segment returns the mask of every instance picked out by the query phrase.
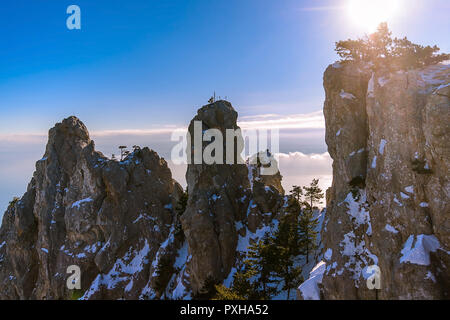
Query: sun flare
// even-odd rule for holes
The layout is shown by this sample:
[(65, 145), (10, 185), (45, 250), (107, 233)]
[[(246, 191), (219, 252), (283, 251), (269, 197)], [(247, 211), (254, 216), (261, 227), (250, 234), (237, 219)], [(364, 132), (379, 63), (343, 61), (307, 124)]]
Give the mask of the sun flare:
[(357, 27), (363, 29), (367, 32), (371, 32), (375, 31), (378, 25), (382, 22), (386, 22), (393, 18), (394, 15), (398, 12), (400, 5), (400, 0), (348, 0), (348, 13), (350, 17)]

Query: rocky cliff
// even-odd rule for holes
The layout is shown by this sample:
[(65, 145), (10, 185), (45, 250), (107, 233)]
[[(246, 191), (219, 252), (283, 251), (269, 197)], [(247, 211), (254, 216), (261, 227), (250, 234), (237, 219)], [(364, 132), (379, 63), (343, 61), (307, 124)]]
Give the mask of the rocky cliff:
[[(36, 163), (36, 170), (23, 197), (11, 205), (4, 215), (0, 233), (0, 299), (68, 299), (72, 298), (93, 299), (187, 299), (201, 291), (208, 278), (229, 283), (235, 271), (234, 267), (251, 241), (257, 239), (274, 226), (276, 212), (285, 204), (280, 174), (268, 179), (262, 178), (258, 165), (240, 164), (193, 164), (188, 166), (187, 177), (189, 196), (186, 211), (177, 214), (176, 210), (183, 191), (180, 185), (173, 180), (166, 161), (148, 148), (137, 148), (122, 161), (108, 159), (97, 151), (84, 124), (77, 118), (70, 116), (49, 131), (49, 138), (44, 157)], [(236, 129), (237, 113), (227, 101), (219, 101), (200, 109), (193, 121), (202, 121), (203, 128)], [(67, 268), (72, 265), (79, 266), (81, 271), (81, 290), (69, 290), (66, 285), (68, 277)]]
[[(275, 178), (278, 189), (271, 183), (264, 181), (257, 165), (250, 165), (238, 160), (241, 151), (235, 146), (233, 152), (235, 164), (198, 164), (194, 163), (195, 151), (191, 152), (192, 161), (188, 166), (186, 174), (189, 198), (187, 208), (181, 219), (192, 257), (188, 264), (192, 289), (196, 292), (201, 290), (208, 278), (219, 282), (233, 274), (232, 269), (239, 258), (241, 253), (246, 250), (250, 239), (260, 237), (257, 233), (258, 229), (270, 228), (270, 224), (284, 204), (283, 191), (280, 184), (281, 178), (279, 172)], [(215, 129), (220, 131), (223, 137), (227, 137), (226, 129), (238, 130), (237, 121), (237, 113), (227, 101), (219, 101), (214, 104), (207, 105), (199, 110), (197, 115), (191, 121), (188, 134), (193, 138), (194, 128), (194, 121), (200, 121), (202, 125), (202, 132), (209, 129)], [(237, 134), (233, 139), (234, 146), (240, 145), (243, 141), (242, 135)], [(222, 146), (223, 163), (227, 157), (226, 138)], [(202, 153), (209, 143), (204, 142), (202, 148)]]
[[(450, 65), (435, 65), (419, 70), (391, 73), (374, 73), (366, 66), (353, 63), (341, 64), (337, 63), (327, 68), (324, 77), (326, 97), (324, 108), (326, 124), (326, 140), (329, 152), (333, 160), (333, 183), (327, 194), (327, 215), (322, 229), (323, 257), (311, 274), (311, 278), (299, 288), (299, 298), (306, 299), (448, 299), (450, 288), (450, 206), (449, 202), (450, 190), (449, 172), (450, 166), (450, 112)], [(376, 265), (380, 271), (380, 289), (370, 290), (367, 285), (367, 279), (373, 279), (374, 269)]]
[(161, 245), (168, 237), (175, 222), (174, 207), (182, 191), (181, 187), (172, 179), (167, 163), (154, 152), (147, 148), (136, 150), (121, 162), (110, 160), (94, 150), (94, 142), (90, 139), (86, 127), (76, 117), (69, 117), (49, 131), (49, 138), (44, 157), (36, 163), (36, 170), (25, 194), (15, 205), (10, 206), (4, 216), (0, 234), (2, 246), (0, 253), (0, 282), (2, 286), (0, 297), (12, 299), (58, 299), (71, 297), (66, 287), (67, 269), (69, 265), (78, 265), (82, 270), (81, 284), (85, 291), (84, 297), (123, 298), (137, 298), (150, 277), (152, 261)]

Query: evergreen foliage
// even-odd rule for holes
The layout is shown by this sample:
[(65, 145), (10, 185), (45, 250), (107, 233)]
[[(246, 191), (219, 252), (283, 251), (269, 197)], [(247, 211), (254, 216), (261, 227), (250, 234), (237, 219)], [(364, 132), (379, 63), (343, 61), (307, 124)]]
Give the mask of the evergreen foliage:
[(165, 290), (170, 279), (172, 275), (176, 270), (173, 265), (173, 261), (170, 258), (170, 256), (163, 256), (165, 255), (161, 256), (158, 262), (155, 272), (156, 274), (154, 288), (156, 292), (160, 293), (161, 297), (165, 296), (164, 295)]
[(228, 288), (221, 284), (215, 286), (215, 299), (222, 300), (261, 300), (270, 299), (279, 294), (281, 290), (286, 291), (288, 300), (292, 289), (297, 287), (303, 282), (302, 273), (302, 268), (296, 264), (298, 256), (306, 256), (306, 262), (309, 263), (309, 254), (316, 249), (317, 231), (318, 220), (314, 216), (314, 205), (319, 204), (324, 194), (318, 185), (319, 180), (315, 179), (307, 186), (302, 187), (294, 186), (289, 197), (284, 211), (279, 219), (278, 228), (271, 233), (267, 233), (257, 242), (249, 246), (241, 266), (237, 267), (238, 271), (233, 276), (232, 287)]
[(188, 197), (189, 198), (187, 189), (181, 195), (175, 208), (176, 217), (175, 230), (175, 237), (178, 237), (182, 242), (184, 239), (184, 232), (183, 232), (181, 223), (180, 218), (186, 209), (188, 201)]
[(439, 53), (440, 49), (436, 46), (424, 46), (413, 43), (406, 38), (392, 38), (392, 33), (389, 29), (387, 23), (381, 23), (376, 32), (368, 36), (354, 40), (350, 39), (336, 42), (336, 46), (335, 50), (343, 62), (352, 61), (368, 63), (372, 65), (373, 70), (377, 70), (386, 68), (392, 71), (414, 69), (439, 63), (450, 59), (450, 54)]
[(310, 186), (304, 186), (303, 188), (305, 192), (305, 202), (304, 204), (312, 210), (314, 208), (314, 204), (317, 203), (321, 203), (321, 200), (324, 196), (323, 192), (318, 185), (319, 181), (318, 179), (313, 179), (313, 180), (310, 184)]
[(215, 286), (216, 290), (216, 296), (212, 299), (215, 300), (246, 300), (244, 297), (240, 296), (236, 293), (236, 290), (228, 288), (222, 284), (220, 284)]
[(277, 284), (277, 280), (275, 280), (279, 255), (273, 243), (273, 238), (267, 232), (262, 239), (248, 248), (247, 260), (245, 262), (249, 269), (254, 272), (254, 281), (256, 285), (254, 288), (259, 299), (264, 300), (270, 299), (270, 298), (278, 293)]
[(310, 207), (306, 207), (303, 211), (300, 217), (299, 225), (298, 225), (300, 236), (300, 245), (302, 252), (306, 257), (306, 262), (309, 263), (309, 254), (317, 248), (316, 242), (318, 233), (315, 229), (318, 224), (318, 220), (314, 218), (314, 212)]
[(290, 212), (280, 219), (279, 227), (273, 236), (274, 250), (276, 250), (278, 263), (276, 265), (275, 271), (277, 276), (283, 280), (283, 285), (282, 290), (287, 290), (287, 298), (289, 299), (291, 290), (299, 285), (302, 281), (301, 274), (302, 270), (301, 267), (294, 265), (295, 261), (295, 257), (299, 255), (300, 251), (300, 237), (297, 228), (298, 214), (299, 210)]
[(21, 199), (17, 197), (13, 197), (12, 201), (9, 202), (8, 209), (13, 208), (17, 203), (17, 202)]
[(296, 202), (300, 202), (301, 197), (303, 194), (303, 192), (302, 187), (294, 185), (292, 190), (290, 191), (291, 197), (292, 197), (298, 201)]

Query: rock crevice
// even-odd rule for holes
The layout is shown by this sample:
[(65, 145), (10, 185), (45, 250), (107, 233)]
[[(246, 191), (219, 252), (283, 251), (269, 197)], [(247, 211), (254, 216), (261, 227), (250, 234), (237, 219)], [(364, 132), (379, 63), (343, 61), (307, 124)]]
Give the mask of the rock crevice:
[[(450, 65), (437, 65), (407, 72), (385, 73), (374, 73), (362, 65), (348, 63), (329, 66), (323, 78), (326, 95), (324, 110), (326, 124), (326, 140), (333, 163), (333, 183), (327, 194), (327, 214), (322, 231), (323, 248), (330, 254), (324, 257), (323, 279), (318, 283), (317, 288), (324, 299), (449, 299), (449, 243), (450, 239), (449, 198), (450, 192), (449, 171), (450, 147), (448, 137), (450, 133), (449, 95)], [(381, 289), (370, 291), (365, 281), (372, 275), (370, 266), (378, 266), (381, 273)]]

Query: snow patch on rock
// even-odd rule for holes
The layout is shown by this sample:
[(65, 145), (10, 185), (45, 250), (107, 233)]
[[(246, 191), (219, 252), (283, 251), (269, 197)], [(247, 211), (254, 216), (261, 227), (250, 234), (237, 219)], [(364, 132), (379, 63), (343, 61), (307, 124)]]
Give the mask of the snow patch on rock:
[(410, 263), (420, 265), (430, 265), (430, 252), (436, 252), (440, 248), (440, 244), (437, 238), (433, 235), (427, 235), (421, 234), (416, 237), (414, 235), (410, 235), (401, 251), (402, 255), (400, 259), (400, 263)]
[(371, 167), (374, 169), (376, 168), (377, 160), (377, 156), (374, 156), (373, 160), (372, 161)]
[(320, 290), (318, 286), (322, 281), (324, 273), (326, 269), (326, 264), (324, 261), (320, 261), (311, 271), (309, 279), (302, 283), (298, 288), (304, 300), (320, 300)]
[(340, 97), (343, 99), (348, 99), (352, 100), (357, 98), (353, 95), (354, 94), (348, 93), (346, 92), (342, 89), (340, 93)]
[(93, 200), (92, 198), (88, 197), (89, 198), (82, 199), (77, 201), (72, 204), (71, 208), (77, 208), (79, 209), (81, 205), (85, 203), (92, 202)]
[(398, 233), (398, 230), (397, 230), (392, 226), (390, 224), (386, 224), (385, 229), (386, 231), (396, 234)]
[(383, 139), (381, 139), (379, 147), (379, 152), (382, 156), (384, 153), (385, 146), (387, 142), (387, 141)]
[(331, 259), (333, 250), (330, 248), (328, 248), (325, 253), (324, 256), (324, 257), (326, 260), (330, 260)]

